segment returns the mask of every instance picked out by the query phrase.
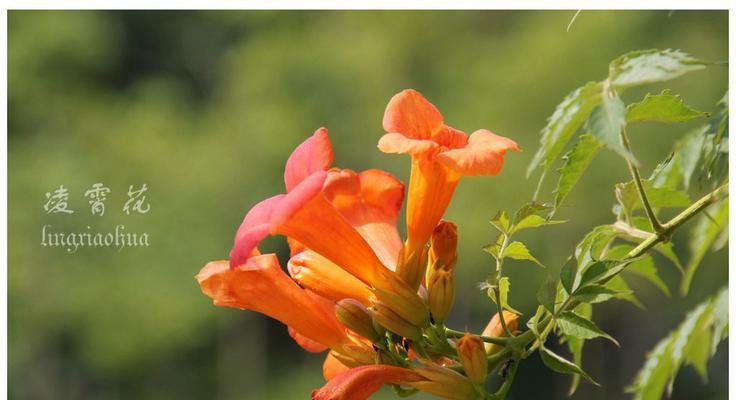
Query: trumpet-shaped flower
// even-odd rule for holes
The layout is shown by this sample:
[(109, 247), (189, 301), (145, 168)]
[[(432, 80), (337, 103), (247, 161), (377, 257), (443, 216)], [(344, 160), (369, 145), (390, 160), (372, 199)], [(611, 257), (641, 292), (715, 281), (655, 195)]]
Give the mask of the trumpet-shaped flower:
[(520, 151), (517, 144), (512, 140), (483, 129), (476, 131), (469, 136), (461, 131), (446, 125), (440, 112), (418, 92), (408, 89), (397, 94), (388, 103), (383, 120), (383, 126), (386, 133), (378, 143), (379, 149), (386, 153), (410, 154), (412, 164), (407, 203), (407, 239), (404, 251), (404, 266), (400, 262), (399, 269), (404, 279), (416, 286), (421, 279), (424, 266), (417, 261), (433, 230), (446, 210), (460, 176), (465, 175), (495, 175), (499, 173), (503, 164), (503, 157), (508, 150)]

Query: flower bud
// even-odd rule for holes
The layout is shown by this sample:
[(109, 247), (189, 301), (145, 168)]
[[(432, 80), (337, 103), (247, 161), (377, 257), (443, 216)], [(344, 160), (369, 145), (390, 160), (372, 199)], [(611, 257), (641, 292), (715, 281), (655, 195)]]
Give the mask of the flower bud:
[(427, 308), (424, 302), (418, 294), (417, 291), (404, 282), (400, 277), (393, 275), (384, 281), (381, 288), (374, 288), (373, 292), (375, 296), (372, 300), (373, 304), (377, 301), (382, 303), (403, 319), (418, 327), (424, 327), (429, 325), (429, 317)]
[(373, 304), (369, 311), (374, 319), (380, 324), (390, 331), (398, 335), (409, 339), (416, 340), (421, 339), (421, 330), (416, 326), (402, 318), (389, 307), (382, 302), (378, 301)]
[(448, 270), (452, 270), (457, 262), (457, 228), (455, 224), (449, 221), (441, 220), (435, 228), (431, 237), (431, 246), (429, 252), (429, 265)]
[[(498, 313), (496, 313), (491, 319), (486, 327), (482, 332), (482, 336), (499, 337), (506, 336)], [(512, 334), (517, 329), (518, 323), (518, 315), (512, 312), (503, 310), (503, 314), (507, 327)], [(502, 346), (489, 343), (485, 344), (486, 353), (490, 355), (500, 350)]]
[(418, 248), (409, 248), (406, 243), (405, 243), (399, 255), (396, 272), (408, 285), (416, 290), (419, 287), (424, 276), (427, 264), (427, 257), (428, 251), (426, 247), (422, 246)]
[(487, 361), (484, 343), (479, 337), (467, 333), (457, 341), (457, 348), (458, 358), (463, 366), (464, 370), (470, 381), (476, 384), (480, 384), (485, 381), (487, 373)]
[(448, 368), (444, 368), (432, 363), (423, 363), (421, 367), (414, 369), (415, 372), (422, 376), (425, 380), (407, 383), (407, 385), (441, 398), (452, 400), (470, 400), (477, 399), (478, 395), (473, 384), (463, 375)]
[(428, 296), (429, 309), (435, 323), (439, 324), (443, 322), (450, 311), (454, 302), (455, 290), (454, 278), (452, 273), (442, 269), (434, 271), (429, 283)]
[(357, 300), (351, 298), (347, 298), (336, 302), (335, 312), (337, 319), (348, 328), (361, 336), (373, 342), (379, 341), (379, 336), (373, 326), (373, 321), (367, 309)]

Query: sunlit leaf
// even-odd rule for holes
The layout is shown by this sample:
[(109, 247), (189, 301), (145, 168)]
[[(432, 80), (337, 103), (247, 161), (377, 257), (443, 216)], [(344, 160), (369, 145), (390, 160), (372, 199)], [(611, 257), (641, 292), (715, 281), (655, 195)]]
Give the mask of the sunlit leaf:
[(561, 206), (562, 202), (578, 181), (602, 145), (591, 134), (583, 134), (573, 148), (562, 158), (565, 160), (564, 164), (559, 170), (560, 176), (555, 191), (554, 210), (556, 211)]
[(723, 321), (727, 321), (727, 289), (723, 289), (715, 296), (708, 299), (689, 312), (677, 329), (671, 332), (656, 345), (652, 351), (647, 354), (645, 363), (637, 374), (633, 384), (626, 391), (633, 393), (636, 400), (657, 400), (661, 399), (666, 389), (670, 392), (675, 378), (682, 365), (691, 365), (704, 377), (706, 373), (706, 364), (709, 353), (722, 340), (722, 336), (718, 336), (717, 332), (723, 332), (725, 326)]
[(687, 293), (693, 277), (701, 261), (713, 244), (722, 230), (728, 228), (728, 199), (725, 199), (709, 207), (704, 211), (708, 214), (699, 216), (695, 226), (691, 229), (690, 236), (689, 246), (691, 253), (690, 259), (685, 269), (685, 273), (681, 283), (680, 290), (683, 295)]
[[(691, 203), (690, 199), (685, 192), (664, 187), (653, 187), (651, 182), (647, 180), (643, 180), (642, 185), (652, 208), (680, 208), (689, 206)], [(623, 208), (627, 215), (631, 216), (634, 211), (643, 208), (640, 196), (635, 183), (632, 181), (616, 184), (615, 188), (615, 192), (617, 199)]]
[(510, 226), (508, 217), (505, 211), (500, 211), (489, 221), (498, 231), (502, 233), (507, 234), (509, 231)]
[(600, 105), (593, 110), (588, 119), (586, 124), (586, 128), (601, 144), (617, 153), (627, 160), (638, 165), (638, 161), (634, 158), (633, 154), (625, 148), (621, 142), (621, 133), (624, 128), (626, 123), (625, 116), (625, 109), (623, 101), (616, 94), (611, 94), (603, 97)]
[(542, 226), (560, 224), (568, 221), (556, 220), (548, 220), (538, 215), (529, 215), (519, 222), (512, 227), (511, 234), (515, 233), (525, 229), (536, 228)]
[(503, 258), (507, 258), (506, 257), (518, 260), (526, 260), (531, 261), (542, 267), (544, 267), (530, 252), (526, 246), (520, 242), (516, 241), (509, 244), (504, 250), (502, 256)]
[(669, 123), (689, 121), (696, 118), (709, 116), (708, 113), (697, 111), (685, 105), (680, 96), (671, 94), (669, 90), (665, 90), (657, 95), (647, 94), (641, 102), (629, 104), (626, 109), (626, 119), (627, 123), (643, 121), (653, 121)]
[(679, 50), (662, 50), (653, 49), (634, 51), (626, 54), (611, 62), (609, 66), (609, 82), (618, 89), (634, 86), (671, 80), (687, 73), (705, 68), (711, 62), (694, 58)]
[(527, 169), (527, 177), (540, 165), (545, 169), (548, 169), (564, 148), (567, 143), (588, 117), (592, 110), (601, 102), (601, 84), (597, 82), (590, 82), (572, 92), (559, 104), (543, 129), (539, 149)]

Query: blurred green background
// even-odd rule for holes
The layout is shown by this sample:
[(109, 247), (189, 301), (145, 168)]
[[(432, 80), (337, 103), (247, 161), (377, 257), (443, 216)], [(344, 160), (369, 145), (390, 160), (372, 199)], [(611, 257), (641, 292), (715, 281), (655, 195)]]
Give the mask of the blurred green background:
[[(537, 147), (540, 130), (560, 99), (586, 81), (605, 78), (608, 62), (626, 51), (642, 48), (679, 48), (701, 58), (727, 60), (728, 12), (584, 11), (566, 33), (573, 11), (321, 12), (148, 12), (10, 11), (8, 15), (9, 149), (9, 396), (15, 399), (300, 399), (322, 384), (321, 356), (301, 352), (280, 324), (254, 313), (213, 307), (192, 277), (209, 260), (225, 258), (244, 213), (260, 199), (282, 191), (283, 164), (293, 148), (321, 125), (329, 128), (336, 154), (335, 165), (358, 170), (379, 166), (407, 181), (409, 158), (382, 154), (376, 148), (384, 106), (393, 94), (409, 86), (422, 92), (442, 110), (449, 124), (469, 132), (482, 127), (517, 140), (525, 152), (508, 155), (503, 172), (495, 178), (464, 178), (445, 217), (458, 223), (461, 237), (457, 303), (448, 325), (460, 329), (482, 330), (494, 307), (476, 287), (492, 265), (480, 247), (494, 238), (488, 219), (499, 209), (513, 210), (530, 199), (537, 179), (524, 179), (524, 171)], [(622, 343), (621, 350), (603, 340), (587, 342), (583, 365), (603, 386), (582, 385), (576, 399), (618, 399), (644, 360), (644, 353), (677, 324), (685, 312), (727, 281), (727, 251), (706, 256), (687, 299), (676, 294), (679, 277), (673, 266), (658, 258), (658, 266), (674, 293), (670, 300), (647, 283), (630, 281), (647, 310), (620, 301), (596, 307), (595, 320)], [(512, 304), (527, 315), (534, 312), (535, 293), (548, 271), (554, 274), (583, 235), (595, 225), (612, 222), (613, 184), (628, 179), (625, 165), (613, 154), (603, 153), (571, 195), (559, 216), (572, 222), (519, 235), (549, 271), (521, 262), (509, 262)], [(150, 236), (149, 248), (81, 248), (76, 252), (41, 246), (41, 228), (48, 223), (56, 231), (114, 230), (115, 224)], [(716, 66), (647, 90), (670, 87), (695, 108), (711, 112), (727, 88), (728, 68)], [(522, 364), (509, 399), (564, 398), (570, 378), (544, 369), (536, 355)], [(634, 149), (647, 174), (670, 150), (673, 140), (703, 121), (682, 125), (644, 124), (631, 132)], [(710, 382), (705, 386), (690, 367), (680, 371), (673, 398), (724, 399), (727, 392), (727, 355), (724, 345), (709, 365)], [(151, 211), (141, 216), (122, 213), (128, 185), (148, 184)], [(105, 216), (92, 216), (83, 194), (96, 181), (110, 187)], [(45, 213), (45, 193), (63, 185), (70, 190), (71, 215)], [(286, 256), (284, 241), (268, 239), (265, 248)], [(686, 233), (674, 238), (680, 256), (687, 260)], [(636, 102), (646, 91), (632, 89), (623, 98)], [(554, 176), (543, 189), (543, 197), (550, 199)], [(391, 398), (386, 389), (375, 398)]]

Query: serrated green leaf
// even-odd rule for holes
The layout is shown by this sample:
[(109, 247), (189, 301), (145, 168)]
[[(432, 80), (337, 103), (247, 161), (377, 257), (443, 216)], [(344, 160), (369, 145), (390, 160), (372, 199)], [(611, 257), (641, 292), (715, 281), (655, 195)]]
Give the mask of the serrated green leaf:
[[(584, 345), (585, 339), (578, 338), (570, 336), (572, 337), (567, 337), (568, 348), (573, 356), (573, 362), (582, 368), (582, 350)], [(575, 313), (585, 318), (591, 319), (592, 315), (592, 305), (583, 303), (574, 308)], [(570, 388), (568, 392), (568, 396), (572, 396), (576, 391), (580, 381), (580, 375), (574, 374), (572, 377)]]
[[(671, 296), (669, 288), (659, 276), (653, 258), (649, 255), (645, 255), (638, 258), (638, 259), (627, 266), (625, 273), (635, 275), (647, 280), (663, 292), (666, 296), (670, 297)], [(619, 245), (611, 248), (607, 251), (607, 258), (614, 259), (620, 259), (625, 258), (626, 254), (634, 248), (630, 245)]]
[(592, 379), (592, 378), (577, 365), (556, 354), (543, 346), (540, 346), (539, 352), (542, 360), (545, 365), (552, 370), (559, 373), (572, 374), (577, 374), (591, 383), (599, 387), (599, 384)]
[(508, 217), (505, 211), (502, 210), (497, 212), (497, 213), (489, 222), (500, 232), (504, 234), (508, 234), (510, 226)]
[(633, 400), (661, 400), (663, 392), (669, 378), (669, 373), (671, 366), (671, 359), (670, 354), (672, 341), (670, 335), (661, 340), (646, 356), (646, 360), (644, 364), (637, 374), (634, 383), (625, 390), (634, 394)]
[(578, 244), (575, 249), (575, 257), (578, 263), (579, 270), (585, 267), (593, 260), (601, 258), (601, 254), (612, 239), (616, 237), (617, 233), (612, 225), (599, 225), (586, 235)]
[(511, 221), (511, 225), (516, 225), (526, 218), (532, 216), (549, 209), (551, 206), (537, 202), (533, 201), (523, 205), (514, 215), (513, 219)]
[(609, 64), (609, 80), (612, 86), (619, 89), (640, 85), (666, 81), (676, 78), (686, 73), (702, 69), (711, 62), (694, 58), (679, 50), (662, 50), (653, 49), (634, 51), (623, 55)]
[[(727, 288), (701, 303), (694, 309), (688, 313), (683, 321), (677, 328), (657, 343), (653, 350), (647, 354), (645, 363), (637, 374), (634, 383), (626, 390), (634, 394), (634, 399), (641, 400), (660, 400), (666, 388), (670, 393), (675, 378), (682, 365), (692, 365), (703, 377), (706, 372), (705, 367), (709, 350), (721, 340), (714, 335), (719, 318), (716, 313), (727, 314), (727, 310), (719, 309), (722, 295), (727, 298)], [(717, 329), (723, 329), (722, 325)]]
[(728, 335), (729, 315), (728, 311), (729, 305), (728, 287), (720, 290), (713, 302), (713, 325), (712, 329), (713, 333), (712, 338), (712, 343), (710, 351), (711, 356), (715, 354), (718, 344)]
[(593, 137), (599, 141), (602, 145), (617, 153), (625, 159), (638, 166), (638, 162), (630, 151), (625, 148), (621, 142), (621, 133), (624, 128), (626, 123), (625, 116), (625, 107), (623, 101), (615, 94), (604, 95), (600, 105), (593, 110), (586, 123), (586, 129), (592, 133)]
[(623, 262), (618, 260), (606, 260), (594, 262), (583, 272), (580, 282), (579, 287), (583, 287), (592, 283), (597, 283), (610, 277), (621, 271), (630, 261)]
[(591, 339), (601, 337), (608, 339), (618, 346), (620, 345), (615, 339), (600, 329), (596, 324), (589, 320), (570, 311), (561, 312), (557, 317), (557, 325), (565, 335), (586, 339)]
[(568, 294), (572, 294), (575, 290), (577, 281), (578, 274), (577, 261), (573, 258), (569, 258), (562, 268), (560, 272), (560, 281), (563, 287)]
[[(652, 208), (677, 208), (690, 206), (691, 202), (686, 192), (663, 187), (654, 187), (651, 182), (647, 180), (643, 180), (642, 185)], [(615, 188), (615, 192), (617, 199), (623, 208), (626, 214), (631, 217), (633, 212), (644, 207), (635, 183), (632, 181), (629, 182), (616, 184)]]
[(728, 199), (724, 199), (718, 203), (710, 206), (704, 211), (708, 214), (700, 216), (696, 224), (691, 231), (689, 245), (691, 253), (690, 260), (685, 269), (685, 273), (681, 282), (680, 291), (683, 295), (687, 294), (691, 282), (695, 272), (701, 261), (719, 235), (722, 229), (728, 229)]
[(574, 293), (573, 297), (582, 302), (592, 304), (603, 302), (615, 297), (625, 294), (630, 294), (631, 291), (624, 292), (612, 289), (606, 286), (596, 285), (588, 285), (588, 286), (581, 288)]
[(700, 117), (709, 117), (708, 113), (697, 111), (685, 105), (682, 99), (679, 95), (674, 95), (667, 89), (657, 95), (647, 94), (641, 102), (630, 104), (626, 109), (626, 119), (627, 123), (646, 121), (654, 121), (667, 123), (682, 122), (688, 121)]
[(584, 134), (579, 137), (579, 141), (575, 145), (563, 158), (565, 162), (559, 170), (559, 179), (555, 191), (554, 212), (560, 207), (563, 201), (578, 181), (587, 167), (588, 167), (593, 158), (597, 153), (601, 146), (600, 142), (590, 134)]
[(559, 104), (543, 129), (539, 148), (527, 170), (527, 178), (540, 164), (544, 169), (548, 169), (564, 148), (567, 143), (588, 117), (592, 110), (601, 102), (601, 83), (595, 82), (590, 82), (572, 92)]
[(542, 319), (545, 314), (545, 307), (540, 305), (537, 309), (533, 317), (528, 320), (526, 326), (535, 334), (538, 338), (540, 335), (538, 328), (538, 324)]
[(531, 261), (542, 267), (545, 267), (534, 257), (533, 257), (527, 247), (521, 242), (516, 241), (509, 244), (504, 250), (502, 256), (503, 258), (507, 258), (506, 257), (518, 260), (526, 260)]
[(520, 231), (525, 229), (536, 228), (542, 226), (550, 225), (559, 224), (567, 222), (562, 220), (548, 220), (538, 215), (529, 215), (519, 222), (513, 226), (510, 233), (513, 234)]

